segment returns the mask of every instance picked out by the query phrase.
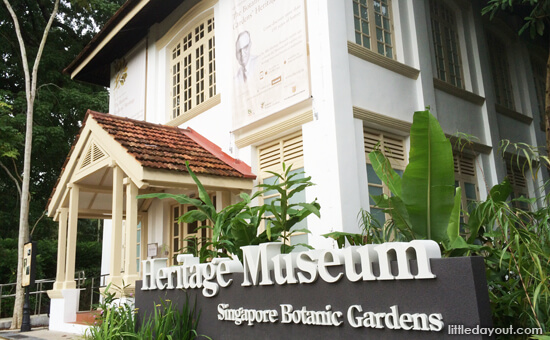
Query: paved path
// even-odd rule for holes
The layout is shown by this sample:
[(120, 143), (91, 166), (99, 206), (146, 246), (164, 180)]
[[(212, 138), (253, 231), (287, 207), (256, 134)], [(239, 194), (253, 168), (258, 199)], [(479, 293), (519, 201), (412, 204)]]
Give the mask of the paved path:
[(51, 331), (47, 328), (34, 328), (28, 332), (23, 332), (11, 330), (6, 330), (0, 331), (0, 339), (13, 340), (19, 339), (26, 340), (44, 340), (65, 339), (69, 340), (84, 339), (82, 336), (73, 334)]

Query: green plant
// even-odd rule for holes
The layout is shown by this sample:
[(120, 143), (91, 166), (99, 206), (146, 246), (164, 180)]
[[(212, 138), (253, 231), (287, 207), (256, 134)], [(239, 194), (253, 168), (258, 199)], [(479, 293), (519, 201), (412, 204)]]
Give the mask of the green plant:
[[(200, 228), (211, 228), (213, 236), (211, 240), (198, 240), (188, 249), (182, 249), (186, 252), (199, 255), (201, 262), (217, 257), (235, 255), (242, 261), (242, 246), (259, 244), (276, 240), (280, 238), (285, 239), (298, 230), (292, 230), (292, 227), (312, 213), (319, 217), (320, 206), (315, 200), (311, 203), (291, 203), (292, 197), (313, 184), (310, 177), (300, 177), (301, 173), (291, 172), (291, 167), (287, 167), (283, 164), (284, 174), (271, 173), (278, 179), (275, 183), (258, 185), (263, 189), (256, 192), (251, 196), (245, 193), (239, 194), (242, 201), (226, 207), (218, 212), (213, 204), (207, 191), (193, 172), (186, 163), (188, 171), (198, 188), (199, 198), (191, 198), (186, 195), (179, 195), (163, 193), (156, 193), (137, 196), (140, 198), (172, 199), (181, 204), (189, 204), (194, 206), (198, 209), (189, 211), (179, 218), (180, 222), (190, 223), (208, 220), (210, 223)], [(279, 196), (270, 203), (259, 206), (251, 206), (253, 200), (265, 193), (271, 191), (279, 193)], [(261, 222), (265, 221), (265, 230), (260, 233)], [(290, 251), (292, 247), (284, 246), (283, 251)]]
[[(447, 248), (463, 247), (468, 246), (459, 234), (460, 220), (460, 188), (454, 188), (454, 178), (452, 149), (450, 142), (446, 137), (437, 121), (427, 109), (426, 111), (415, 112), (411, 129), (409, 161), (402, 178), (392, 169), (390, 162), (379, 149), (369, 153), (369, 159), (377, 175), (391, 191), (392, 196), (382, 195), (372, 197), (378, 207), (382, 208), (391, 216), (391, 220), (383, 226), (377, 227), (369, 216), (361, 212), (363, 225), (372, 231), (378, 228), (378, 233), (371, 232), (373, 241), (387, 241), (391, 239), (409, 240), (416, 239), (432, 239), (439, 242)], [(336, 233), (324, 235), (338, 239), (347, 236)]]
[[(262, 194), (271, 193), (275, 193), (279, 194), (268, 204), (264, 206), (267, 216), (266, 221), (266, 233), (269, 239), (276, 239), (281, 238), (288, 242), (291, 235), (297, 232), (303, 232), (308, 233), (308, 229), (293, 229), (297, 224), (305, 219), (309, 215), (314, 214), (320, 218), (320, 206), (316, 199), (311, 203), (293, 202), (293, 197), (304, 190), (308, 187), (314, 185), (311, 181), (311, 177), (307, 177), (303, 176), (304, 172), (298, 171), (293, 171), (291, 166), (287, 167), (283, 162), (283, 174), (267, 171), (275, 177), (274, 183), (265, 183), (258, 185), (263, 189)], [(298, 246), (304, 246), (311, 249), (310, 245), (300, 244), (290, 246), (285, 242), (282, 247), (282, 252), (287, 253)]]
[[(101, 302), (96, 306), (96, 317), (94, 323), (86, 330), (85, 337), (87, 339), (132, 339), (135, 335), (135, 311), (132, 303), (123, 303), (117, 300), (117, 293), (110, 292), (111, 284), (108, 284), (103, 293)], [(124, 287), (113, 286), (122, 294), (124, 290)]]
[[(378, 150), (368, 155), (378, 176), (390, 189), (393, 195), (376, 197), (376, 203), (392, 217), (383, 226), (367, 212), (361, 210), (360, 217), (363, 234), (333, 233), (324, 236), (335, 238), (340, 248), (347, 242), (351, 244), (380, 243), (390, 241), (407, 241), (417, 238), (430, 238), (440, 242), (446, 256), (480, 255), (484, 257), (494, 323), (496, 327), (520, 327), (541, 328), (546, 335), (535, 338), (548, 340), (550, 332), (550, 208), (546, 206), (537, 210), (527, 211), (516, 207), (518, 202), (528, 203), (531, 207), (536, 207), (536, 199), (520, 198), (509, 200), (512, 188), (507, 179), (492, 187), (486, 200), (472, 207), (466, 227), (469, 234), (465, 240), (459, 233), (460, 203), (460, 190), (454, 194), (448, 187), (450, 183), (449, 168), (452, 172), (452, 151), (448, 146), (434, 146), (435, 142), (443, 144), (442, 136), (436, 120), (425, 111), (416, 114), (411, 131), (411, 157), (402, 179), (392, 170), (389, 162)], [(518, 154), (523, 156), (524, 163), (517, 165), (521, 169), (537, 170), (537, 166), (548, 163), (548, 158), (540, 155), (536, 149), (525, 144), (503, 141), (501, 149), (515, 152), (512, 161), (518, 161)], [(413, 192), (421, 193), (422, 200), (409, 197)], [(434, 164), (443, 166), (446, 170), (439, 173)], [(419, 228), (418, 223), (427, 223), (428, 229)], [(445, 201), (445, 204), (434, 204), (434, 199)], [(444, 190), (437, 189), (438, 183), (446, 186)], [(414, 186), (410, 183), (413, 179), (417, 180)], [(419, 178), (423, 171), (425, 177)], [(425, 149), (421, 153), (416, 149)], [(549, 196), (543, 202), (548, 202)]]
[[(146, 321), (140, 326), (136, 336), (137, 339), (154, 339), (158, 340), (171, 339), (185, 340), (190, 339), (194, 339), (199, 336), (197, 332), (197, 328), (200, 318), (200, 312), (196, 308), (196, 299), (193, 306), (190, 305), (188, 295), (186, 295), (185, 303), (180, 310), (176, 308), (171, 300), (166, 299), (155, 305), (153, 314), (150, 318), (145, 318)], [(206, 336), (201, 336), (208, 339)]]
[(533, 146), (526, 143), (518, 142), (514, 143), (509, 140), (505, 139), (500, 142), (499, 149), (504, 159), (508, 159), (511, 164), (515, 163), (518, 169), (520, 169), (523, 175), (525, 175), (528, 169), (534, 179), (536, 179), (538, 172), (542, 166), (550, 169), (550, 158), (544, 154), (543, 148)]
[(350, 245), (378, 244), (392, 241), (399, 242), (403, 241), (405, 242), (413, 239), (412, 231), (403, 231), (398, 228), (392, 219), (388, 219), (383, 225), (368, 211), (361, 209), (358, 215), (359, 224), (362, 233), (358, 234), (356, 233), (334, 232), (323, 235), (323, 236), (331, 238), (335, 240), (339, 248), (343, 248), (346, 246), (346, 242)]
[[(153, 315), (143, 315), (141, 327), (136, 327), (136, 315), (139, 311), (135, 309), (131, 300), (124, 301), (124, 291), (127, 286), (123, 287), (113, 286), (119, 292), (112, 292), (110, 283), (102, 294), (102, 300), (96, 307), (96, 315), (94, 323), (85, 332), (85, 339), (137, 339), (141, 340), (148, 339), (162, 340), (167, 339), (181, 340), (194, 339), (198, 337), (197, 328), (200, 318), (200, 312), (196, 307), (196, 300), (192, 307), (187, 294), (184, 305), (179, 309), (169, 300), (164, 300), (159, 304), (155, 305)], [(116, 296), (123, 296), (120, 300)], [(207, 339), (209, 337), (201, 336)]]
[[(501, 184), (493, 187), (487, 200), (478, 204), (470, 216), (469, 227), (473, 232), (468, 241), (481, 244), (478, 254), (484, 256), (485, 260), (490, 299), (492, 307), (494, 325), (500, 327), (535, 327), (540, 328), (548, 335), (550, 331), (550, 227), (548, 223), (550, 216), (550, 212), (548, 207), (533, 211), (527, 211), (514, 207), (514, 201), (505, 201), (511, 189), (509, 182), (505, 181)], [(530, 203), (534, 204), (535, 199), (529, 199)]]

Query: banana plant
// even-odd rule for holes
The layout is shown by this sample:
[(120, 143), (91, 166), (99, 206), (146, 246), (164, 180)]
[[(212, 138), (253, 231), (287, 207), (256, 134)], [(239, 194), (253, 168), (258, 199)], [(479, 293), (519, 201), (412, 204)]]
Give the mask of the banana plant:
[(392, 193), (392, 197), (384, 196), (377, 196), (374, 200), (390, 214), (395, 224), (402, 230), (412, 230), (415, 238), (432, 239), (439, 242), (446, 243), (455, 242), (460, 237), (458, 233), (460, 224), (460, 188), (455, 189), (454, 168), (451, 143), (446, 137), (437, 120), (427, 109), (426, 111), (415, 112), (410, 133), (410, 143), (409, 162), (403, 174), (402, 180), (392, 169), (389, 162), (379, 149), (369, 153), (369, 158), (377, 175), (388, 187)]
[[(460, 188), (455, 189), (454, 168), (451, 143), (446, 137), (437, 120), (428, 110), (415, 112), (410, 132), (410, 144), (409, 161), (402, 178), (393, 170), (390, 162), (379, 149), (369, 153), (369, 160), (376, 174), (391, 191), (391, 195), (372, 196), (376, 205), (391, 216), (391, 228), (396, 228), (400, 234), (408, 239), (431, 239), (441, 243), (447, 248), (453, 245), (462, 245), (466, 243), (459, 234), (460, 224)], [(345, 239), (354, 238), (349, 235), (340, 235), (333, 233), (324, 236), (335, 238), (340, 244)]]

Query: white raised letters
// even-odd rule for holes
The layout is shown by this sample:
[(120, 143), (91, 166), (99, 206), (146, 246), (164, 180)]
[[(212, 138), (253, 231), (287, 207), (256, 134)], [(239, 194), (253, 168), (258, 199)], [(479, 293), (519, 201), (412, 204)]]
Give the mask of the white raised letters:
[[(243, 262), (224, 258), (216, 259), (209, 263), (199, 263), (199, 259), (189, 255), (177, 255), (179, 266), (165, 267), (166, 259), (152, 259), (143, 261), (143, 283), (142, 290), (167, 289), (203, 289), (203, 296), (210, 297), (217, 295), (220, 287), (227, 287), (232, 283), (232, 279), (226, 279), (226, 274), (243, 273), (242, 286), (263, 285), (307, 284), (315, 282), (319, 278), (328, 283), (334, 283), (345, 277), (352, 282), (362, 281), (389, 280), (430, 279), (436, 278), (431, 270), (430, 259), (442, 257), (437, 242), (426, 240), (415, 240), (410, 242), (397, 242), (374, 245), (354, 246), (343, 249), (321, 250), (312, 250), (296, 253), (280, 254), (282, 242), (275, 242), (243, 247)], [(362, 323), (381, 325), (381, 316), (373, 316), (367, 315)], [(410, 321), (406, 316), (398, 323), (404, 329), (419, 322), (417, 318)], [(437, 315), (428, 321), (421, 320), (423, 325), (429, 324), (431, 328), (438, 328)], [(411, 259), (416, 259), (418, 271), (414, 276), (409, 265)], [(348, 319), (350, 313), (361, 312), (360, 306), (352, 306), (348, 312)], [(391, 262), (396, 260), (397, 268), (396, 276), (392, 271)], [(374, 275), (376, 266), (379, 270), (379, 275)], [(361, 327), (358, 322), (350, 321), (351, 325), (356, 324)]]

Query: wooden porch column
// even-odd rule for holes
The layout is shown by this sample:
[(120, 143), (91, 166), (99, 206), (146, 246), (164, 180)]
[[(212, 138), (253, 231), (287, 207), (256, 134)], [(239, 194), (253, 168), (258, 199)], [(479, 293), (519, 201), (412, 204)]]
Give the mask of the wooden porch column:
[(126, 219), (125, 230), (126, 234), (125, 237), (125, 253), (124, 274), (123, 279), (125, 284), (129, 284), (130, 286), (135, 287), (135, 282), (138, 278), (136, 260), (137, 231), (138, 217), (138, 201), (136, 197), (138, 194), (138, 187), (128, 178), (125, 179), (126, 189)]
[(216, 211), (220, 211), (225, 207), (231, 204), (231, 193), (228, 191), (216, 191)]
[(66, 208), (59, 209), (58, 221), (59, 225), (58, 238), (57, 265), (56, 280), (53, 286), (53, 290), (60, 290), (63, 288), (63, 284), (66, 280), (65, 265), (66, 265), (67, 237), (68, 213), (68, 209)]
[(107, 281), (122, 288), (121, 265), (121, 256), (122, 234), (123, 210), (123, 172), (116, 164), (113, 168), (113, 182), (112, 205), (112, 221), (111, 244), (111, 249), (110, 275)]
[(76, 289), (75, 274), (76, 243), (77, 241), (77, 232), (79, 197), (79, 186), (73, 183), (70, 186), (69, 209), (68, 214), (67, 248), (66, 257), (65, 272), (66, 274), (63, 286), (63, 289)]

